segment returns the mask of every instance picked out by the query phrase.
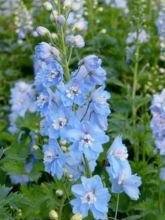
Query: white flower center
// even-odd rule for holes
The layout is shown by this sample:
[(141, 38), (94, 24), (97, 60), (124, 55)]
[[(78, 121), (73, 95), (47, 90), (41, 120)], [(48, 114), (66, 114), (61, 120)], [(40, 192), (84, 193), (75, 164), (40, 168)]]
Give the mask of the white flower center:
[(64, 118), (60, 118), (56, 120), (54, 120), (52, 125), (54, 129), (58, 130), (62, 128), (67, 124), (68, 120), (66, 117), (62, 117)]
[(45, 155), (44, 160), (47, 162), (51, 162), (58, 158), (59, 157), (58, 153), (56, 153), (53, 151), (50, 150), (46, 152)]
[(81, 91), (79, 90), (79, 86), (76, 84), (72, 85), (69, 89), (66, 90), (66, 96), (71, 99), (74, 99), (74, 97), (79, 95), (80, 93), (81, 95)]
[(56, 70), (52, 70), (48, 75), (48, 81), (51, 82), (55, 79), (56, 79), (59, 74), (60, 73)]
[(95, 139), (91, 137), (92, 136), (87, 133), (85, 133), (84, 132), (83, 137), (81, 141), (81, 144), (86, 145), (88, 147), (92, 146), (93, 143)]
[(113, 151), (112, 154), (112, 155), (121, 159), (123, 159), (123, 160), (128, 158), (128, 153), (126, 149), (124, 149), (120, 150), (122, 149), (117, 149)]
[(102, 105), (106, 104), (106, 100), (105, 97), (101, 96), (97, 96), (99, 97), (95, 97), (97, 98), (95, 99), (97, 103)]
[(43, 107), (46, 102), (48, 101), (48, 97), (42, 94), (41, 93), (39, 97), (37, 97), (37, 104), (39, 107)]
[(94, 192), (89, 192), (87, 193), (82, 197), (81, 198), (82, 203), (93, 204), (96, 202), (96, 196)]

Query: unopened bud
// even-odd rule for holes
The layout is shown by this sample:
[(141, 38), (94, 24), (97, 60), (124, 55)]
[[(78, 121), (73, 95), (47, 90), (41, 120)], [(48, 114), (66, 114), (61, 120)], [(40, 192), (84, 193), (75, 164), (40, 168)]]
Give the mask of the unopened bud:
[(45, 8), (47, 11), (51, 11), (52, 9), (53, 8), (51, 3), (47, 1), (48, 2), (46, 2), (43, 4)]
[(63, 15), (59, 15), (57, 18), (57, 22), (59, 25), (63, 25), (66, 21), (65, 17)]
[(79, 213), (76, 214), (71, 217), (71, 220), (82, 220), (83, 218), (81, 214)]
[(49, 213), (49, 218), (52, 220), (58, 220), (58, 214), (55, 210), (51, 210)]
[(44, 36), (50, 33), (48, 29), (44, 27), (40, 26), (36, 28), (36, 32), (39, 34), (37, 35)]
[(57, 189), (59, 190), (56, 190), (56, 194), (61, 197), (62, 197), (64, 193), (61, 189)]

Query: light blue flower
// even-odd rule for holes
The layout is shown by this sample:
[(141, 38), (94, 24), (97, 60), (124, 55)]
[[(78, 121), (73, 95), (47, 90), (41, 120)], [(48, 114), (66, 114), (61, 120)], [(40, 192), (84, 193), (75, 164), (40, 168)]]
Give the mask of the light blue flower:
[(76, 127), (78, 123), (77, 119), (74, 114), (71, 108), (69, 107), (59, 106), (57, 107), (49, 110), (49, 111), (46, 118), (45, 123), (46, 123), (45, 128), (47, 125), (48, 134), (50, 138), (56, 138), (60, 137), (63, 139), (65, 139), (65, 136), (67, 136), (67, 131), (72, 128)]
[(102, 145), (108, 142), (109, 141), (109, 137), (101, 130), (96, 126), (92, 124), (88, 123), (85, 123), (78, 127), (80, 128), (78, 128), (68, 131), (67, 136), (73, 143), (73, 145), (71, 147), (72, 151), (74, 148), (75, 152), (77, 150), (83, 153), (88, 160), (94, 159), (95, 158), (97, 159), (99, 155), (103, 150), (103, 149)]
[(126, 161), (122, 163), (121, 162), (120, 169), (116, 170), (118, 171), (118, 173), (115, 178), (110, 174), (110, 180), (112, 184), (112, 192), (115, 193), (120, 193), (124, 192), (133, 200), (138, 200), (140, 195), (139, 186), (142, 184), (141, 179), (140, 177), (136, 175), (132, 175), (131, 167), (130, 166), (128, 162), (129, 161)]
[(63, 102), (64, 106), (73, 106), (71, 105), (76, 104), (80, 106), (84, 104), (86, 100), (87, 92), (88, 94), (88, 89), (84, 82), (78, 79), (74, 78), (69, 81), (69, 82), (64, 85), (58, 88), (61, 93), (61, 98)]
[(113, 143), (108, 152), (107, 158), (110, 166), (107, 166), (106, 170), (107, 170), (110, 180), (112, 184), (112, 192), (116, 193), (120, 193), (125, 192), (131, 199), (136, 200), (139, 198), (140, 192), (138, 187), (141, 185), (141, 179), (140, 177), (136, 175), (132, 175), (132, 173), (131, 168), (127, 159), (128, 158), (128, 154), (126, 146), (122, 143), (122, 139), (119, 135), (118, 137), (116, 137)]
[(101, 178), (96, 175), (90, 178), (82, 177), (81, 178), (81, 184), (77, 184), (72, 186), (71, 190), (74, 195), (76, 198), (72, 200), (71, 199), (71, 204), (73, 207), (73, 212), (76, 213), (80, 213), (84, 216), (82, 217), (86, 217), (88, 216), (88, 212), (91, 211), (94, 217), (94, 219), (104, 219), (107, 214), (108, 210), (108, 203), (110, 199), (110, 195), (107, 188), (104, 188), (103, 185)]
[(113, 142), (107, 154), (107, 158), (110, 165), (110, 167), (107, 167), (107, 171), (109, 174), (110, 172), (112, 176), (115, 177), (117, 176), (120, 169), (121, 169), (123, 162), (124, 164), (128, 157), (128, 152), (126, 146), (122, 143), (122, 139), (121, 136), (117, 136)]
[(60, 81), (61, 82), (63, 78), (63, 70), (61, 65), (55, 60), (51, 60), (50, 62), (45, 65), (42, 66), (42, 67), (39, 71), (37, 75), (38, 79), (36, 80), (40, 81), (41, 84), (46, 87), (54, 86), (59, 85)]
[(78, 78), (83, 79), (84, 79), (85, 83), (91, 87), (95, 87), (97, 85), (104, 85), (106, 78), (106, 74), (105, 70), (101, 67), (101, 59), (94, 55), (90, 55), (85, 57), (80, 61), (80, 66), (78, 70), (76, 72)]
[(53, 139), (49, 139), (49, 143), (48, 145), (44, 145), (43, 148), (44, 157), (45, 171), (49, 173), (53, 176), (56, 175), (58, 179), (62, 179), (61, 178), (63, 174), (63, 170), (65, 163), (65, 159), (66, 159), (64, 154), (56, 140)]
[(59, 62), (60, 58), (60, 55), (58, 50), (47, 43), (43, 42), (39, 44), (38, 44), (35, 49), (34, 63), (35, 79), (35, 84), (38, 90), (41, 87), (46, 87), (55, 86), (59, 84), (62, 81), (63, 77), (63, 71), (62, 67)]
[(19, 131), (18, 130), (16, 124), (15, 124), (18, 117), (24, 117), (26, 112), (28, 111), (31, 112), (35, 112), (36, 110), (36, 105), (35, 90), (32, 83), (23, 81), (17, 81), (14, 86), (11, 90), (11, 97), (9, 102), (11, 105), (11, 114), (9, 115), (10, 125), (9, 129), (8, 129), (11, 133), (15, 133)]

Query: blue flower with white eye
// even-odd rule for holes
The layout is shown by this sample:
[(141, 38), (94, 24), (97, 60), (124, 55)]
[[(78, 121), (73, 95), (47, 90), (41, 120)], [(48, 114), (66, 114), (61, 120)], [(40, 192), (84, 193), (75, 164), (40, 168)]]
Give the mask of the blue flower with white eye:
[(88, 123), (85, 123), (75, 129), (70, 129), (72, 130), (68, 131), (67, 136), (73, 143), (73, 144), (71, 147), (71, 149), (80, 150), (78, 151), (82, 152), (89, 161), (94, 158), (98, 159), (99, 154), (103, 151), (103, 147), (102, 146), (103, 144), (108, 142), (109, 138), (105, 133), (96, 126), (92, 124)]
[(103, 185), (101, 178), (96, 175), (90, 178), (82, 177), (81, 178), (81, 184), (77, 184), (72, 186), (71, 190), (74, 195), (76, 198), (72, 200), (70, 202), (73, 207), (73, 213), (80, 213), (84, 216), (82, 217), (86, 217), (88, 216), (88, 212), (91, 211), (94, 217), (94, 219), (105, 219), (106, 216), (108, 212), (108, 203), (110, 199), (110, 195), (107, 188), (104, 188)]
[(69, 82), (64, 85), (58, 88), (61, 93), (61, 98), (64, 105), (65, 106), (73, 106), (71, 105), (76, 104), (80, 106), (83, 105), (86, 100), (87, 92), (88, 94), (88, 89), (84, 82), (79, 80), (79, 79), (74, 78), (69, 81)]
[(71, 108), (69, 107), (59, 106), (57, 107), (49, 110), (49, 111), (46, 117), (45, 124), (46, 122), (49, 137), (52, 138), (56, 138), (60, 137), (63, 139), (65, 139), (65, 137), (67, 134), (68, 130), (77, 126), (78, 126), (78, 122), (77, 119), (74, 114)]
[(38, 74), (38, 78), (40, 78), (41, 84), (46, 87), (54, 86), (59, 85), (59, 83), (62, 81), (63, 77), (63, 69), (61, 65), (55, 60), (51, 60), (48, 64), (44, 65), (40, 70)]
[[(115, 170), (119, 172), (117, 174), (114, 179), (113, 174), (109, 173), (110, 177), (110, 180), (112, 184), (112, 192), (115, 193), (120, 193), (125, 192), (132, 200), (136, 200), (139, 199), (140, 192), (139, 190), (139, 186), (142, 184), (141, 179), (140, 177), (136, 175), (132, 175), (131, 167), (130, 166), (128, 162), (129, 161), (125, 161), (120, 164), (120, 168)], [(113, 167), (113, 164), (112, 165)]]
[(123, 163), (127, 160), (128, 156), (128, 152), (126, 146), (122, 143), (122, 139), (121, 136), (117, 136), (113, 142), (107, 154), (108, 163), (111, 165), (108, 168), (107, 166), (107, 171), (109, 174), (110, 172), (112, 176), (115, 177), (117, 176), (120, 169)]
[(49, 139), (49, 143), (48, 145), (44, 145), (43, 147), (44, 159), (45, 171), (49, 173), (53, 176), (56, 175), (58, 179), (61, 179), (63, 174), (63, 170), (65, 163), (66, 158), (64, 154), (56, 140), (52, 139)]

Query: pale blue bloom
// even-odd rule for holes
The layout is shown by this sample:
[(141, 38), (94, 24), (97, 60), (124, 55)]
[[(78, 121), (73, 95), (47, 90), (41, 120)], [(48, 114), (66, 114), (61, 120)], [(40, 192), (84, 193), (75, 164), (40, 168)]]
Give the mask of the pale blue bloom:
[(125, 161), (118, 170), (118, 174), (115, 179), (110, 173), (110, 180), (112, 184), (112, 192), (115, 193), (120, 193), (125, 192), (132, 200), (136, 200), (139, 199), (140, 192), (139, 190), (139, 186), (140, 186), (142, 182), (140, 177), (136, 175), (132, 175), (131, 167), (130, 167), (129, 163)]
[(97, 159), (99, 155), (103, 150), (103, 149), (102, 145), (108, 142), (109, 141), (109, 137), (101, 130), (96, 126), (93, 124), (89, 123), (85, 123), (75, 129), (70, 129), (72, 130), (68, 131), (67, 136), (72, 142), (73, 140), (73, 144), (71, 147), (72, 149), (77, 150), (83, 153), (88, 160), (95, 158)]
[(10, 125), (9, 129), (8, 129), (11, 133), (15, 133), (19, 131), (18, 130), (16, 124), (15, 124), (18, 117), (24, 117), (26, 112), (28, 111), (31, 112), (35, 112), (36, 110), (36, 104), (35, 93), (35, 89), (33, 88), (33, 84), (23, 81), (17, 81), (14, 86), (11, 90), (11, 97), (9, 102), (11, 105), (11, 114), (9, 115)]
[[(143, 29), (142, 29), (139, 34), (138, 36), (138, 40), (142, 45), (142, 43), (146, 43), (148, 40), (148, 36), (145, 30)], [(129, 35), (127, 39), (126, 38), (126, 43), (129, 44), (135, 43), (137, 36), (137, 32), (131, 32), (133, 33), (129, 33)]]
[(91, 211), (94, 217), (94, 219), (104, 219), (108, 212), (108, 203), (110, 199), (110, 195), (107, 188), (104, 188), (103, 185), (101, 178), (96, 175), (90, 178), (82, 177), (81, 178), (81, 184), (77, 184), (72, 186), (71, 190), (74, 195), (76, 198), (72, 200), (71, 199), (71, 204), (73, 207), (73, 212), (76, 213), (80, 213), (84, 216), (82, 217), (86, 217), (88, 216), (88, 212)]
[(44, 87), (47, 87), (59, 85), (60, 81), (61, 82), (63, 78), (63, 70), (61, 65), (55, 60), (50, 60), (50, 62), (44, 65), (42, 65), (42, 68), (38, 71), (37, 75), (37, 79), (36, 80), (40, 82)]
[(106, 169), (109, 175), (110, 180), (112, 184), (112, 192), (116, 193), (120, 193), (125, 192), (131, 199), (136, 200), (139, 198), (140, 192), (138, 187), (141, 185), (141, 178), (136, 175), (132, 175), (132, 173), (131, 168), (127, 159), (128, 158), (128, 154), (126, 146), (122, 143), (122, 139), (119, 135), (118, 137), (116, 137), (113, 143), (108, 152), (108, 159), (109, 165)]
[(97, 56), (93, 55), (90, 55), (85, 57), (80, 61), (80, 65), (78, 69), (74, 74), (81, 80), (82, 79), (84, 79), (85, 83), (86, 84), (91, 87), (91, 89), (97, 85), (103, 85), (105, 84), (106, 76), (106, 72), (101, 66), (102, 61)]
[(153, 131), (153, 135), (155, 139), (156, 148), (160, 151), (160, 154), (164, 156), (165, 154), (165, 90), (161, 90), (163, 91), (159, 94), (155, 94), (153, 97), (153, 99), (151, 107), (151, 112), (153, 117), (152, 118), (150, 125)]
[(84, 81), (82, 81), (77, 78), (74, 78), (69, 81), (69, 82), (64, 85), (59, 87), (59, 91), (61, 92), (61, 98), (64, 105), (65, 106), (73, 106), (71, 105), (76, 104), (80, 106), (84, 104), (86, 101), (86, 97), (88, 93), (88, 88), (85, 84)]
[(66, 158), (64, 154), (59, 145), (55, 139), (49, 139), (49, 143), (48, 145), (44, 145), (43, 148), (44, 157), (45, 171), (49, 173), (53, 176), (56, 175), (58, 179), (62, 179), (61, 178), (63, 174), (63, 170), (65, 163)]
[(107, 167), (107, 171), (109, 174), (110, 172), (112, 176), (115, 177), (118, 175), (118, 171), (122, 165), (127, 160), (128, 156), (128, 152), (126, 146), (122, 143), (122, 139), (121, 136), (117, 136), (113, 142), (107, 154), (107, 158), (110, 165), (111, 166)]
[(42, 90), (40, 89), (44, 86), (45, 87), (55, 86), (59, 84), (62, 81), (63, 77), (63, 71), (62, 67), (59, 62), (60, 58), (60, 55), (58, 50), (47, 43), (43, 42), (39, 44), (38, 44), (35, 49), (34, 63), (35, 79), (35, 83), (37, 90)]
[(67, 133), (69, 129), (75, 128), (78, 124), (79, 123), (77, 119), (72, 111), (70, 107), (59, 106), (59, 107), (52, 109), (49, 111), (45, 121), (48, 132), (49, 137), (52, 138), (56, 138), (60, 137), (64, 140), (66, 135), (67, 137)]

